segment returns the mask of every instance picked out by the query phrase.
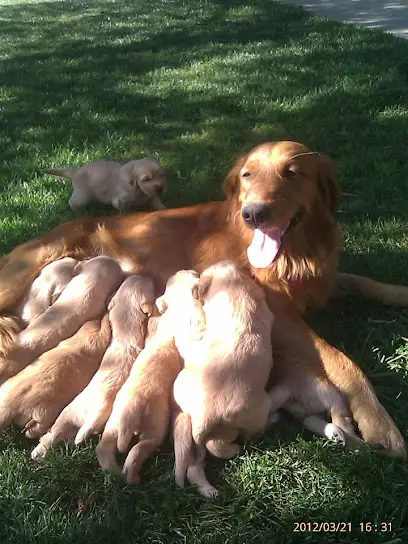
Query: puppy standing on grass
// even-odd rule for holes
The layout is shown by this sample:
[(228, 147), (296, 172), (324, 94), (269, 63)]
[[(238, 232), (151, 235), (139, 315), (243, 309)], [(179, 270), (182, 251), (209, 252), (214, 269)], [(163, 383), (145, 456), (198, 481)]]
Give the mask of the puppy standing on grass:
[(128, 376), (132, 365), (144, 346), (148, 315), (152, 314), (155, 297), (153, 280), (145, 276), (135, 276), (126, 279), (111, 300), (108, 307), (112, 334), (111, 342), (102, 360), (100, 367), (87, 386), (61, 413), (48, 433), (42, 437), (39, 444), (32, 452), (32, 458), (38, 460), (44, 457), (50, 447), (61, 441), (75, 437), (76, 445), (92, 434), (102, 431), (104, 426), (110, 415), (116, 394)]
[[(202, 339), (192, 344), (181, 327), (174, 327), (173, 332), (177, 348), (184, 361), (185, 367), (176, 379), (174, 386), (174, 400), (184, 414), (175, 427), (175, 436), (184, 437), (175, 447), (176, 455), (176, 482), (183, 487), (186, 473), (190, 482), (198, 485), (201, 494), (213, 497), (204, 483), (202, 464), (204, 457), (203, 446), (218, 457), (228, 458), (236, 454), (240, 448), (235, 442), (240, 432), (249, 437), (257, 434), (266, 428), (271, 404), (271, 400), (265, 390), (272, 366), (271, 330), (274, 316), (267, 307), (264, 292), (238, 266), (229, 261), (223, 261), (210, 267), (202, 273), (198, 288), (199, 297), (204, 302), (205, 330)], [(170, 281), (163, 298), (174, 323), (179, 308), (177, 300), (171, 293), (174, 288)]]
[(74, 276), (56, 302), (37, 318), (17, 336), (15, 345), (7, 355), (7, 359), (0, 360), (0, 384), (8, 378), (16, 374), (43, 353), (55, 347), (60, 341), (69, 337), (77, 331), (81, 325), (87, 321), (101, 316), (106, 310), (108, 297), (118, 288), (125, 276), (120, 266), (114, 259), (104, 256), (100, 256), (87, 261), (83, 261), (76, 265), (73, 272)]
[(158, 195), (164, 190), (166, 183), (164, 171), (158, 162), (148, 158), (144, 158), (126, 163), (114, 162), (94, 162), (81, 167), (45, 169), (43, 172), (71, 179), (73, 186), (73, 193), (68, 203), (75, 213), (79, 213), (83, 207), (89, 204), (98, 202), (110, 205), (120, 211), (126, 210), (132, 207), (138, 207), (147, 205), (155, 209), (165, 209)]
[(0, 430), (13, 422), (23, 427), (27, 437), (35, 437), (45, 433), (51, 426), (61, 411), (88, 383), (100, 364), (103, 355), (110, 341), (111, 333), (109, 319), (107, 315), (101, 320), (87, 321), (74, 336), (61, 342), (58, 346), (40, 356), (36, 361), (8, 380), (0, 388)]
[(132, 436), (137, 435), (138, 443), (131, 448), (124, 463), (123, 472), (128, 483), (133, 484), (139, 483), (140, 479), (139, 472), (144, 462), (161, 444), (165, 439), (169, 425), (170, 413), (171, 393), (174, 381), (181, 368), (181, 361), (172, 337), (169, 333), (169, 324), (166, 319), (155, 317), (149, 319), (146, 345), (133, 365), (128, 378), (119, 391), (115, 400), (111, 414), (96, 450), (97, 455), (100, 466), (105, 470), (120, 471), (115, 457), (117, 450), (123, 453), (127, 452)]

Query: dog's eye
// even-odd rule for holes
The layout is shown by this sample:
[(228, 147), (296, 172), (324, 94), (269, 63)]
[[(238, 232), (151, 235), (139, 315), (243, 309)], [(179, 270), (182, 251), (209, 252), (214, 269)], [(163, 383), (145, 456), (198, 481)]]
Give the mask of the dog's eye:
[(245, 171), (242, 175), (242, 177), (246, 178), (250, 178), (251, 176), (251, 172), (246, 171), (246, 173)]
[(284, 174), (284, 178), (289, 179), (291, 179), (297, 176), (298, 174), (298, 173), (293, 166), (289, 166), (285, 169)]

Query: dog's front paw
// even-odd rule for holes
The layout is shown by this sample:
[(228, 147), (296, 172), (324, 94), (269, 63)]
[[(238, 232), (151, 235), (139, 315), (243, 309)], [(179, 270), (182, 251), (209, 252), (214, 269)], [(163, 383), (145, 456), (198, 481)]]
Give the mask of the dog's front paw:
[(325, 427), (324, 431), (327, 438), (333, 441), (337, 444), (343, 445), (344, 447), (346, 443), (346, 439), (343, 431), (337, 426), (332, 423), (328, 423)]
[(47, 453), (47, 448), (42, 444), (40, 443), (32, 450), (31, 455), (31, 459), (37, 462), (42, 462), (45, 457)]
[(204, 486), (199, 486), (198, 489), (199, 493), (204, 497), (213, 500), (218, 498), (219, 496), (219, 491), (215, 488), (209, 484)]
[(371, 417), (359, 418), (358, 423), (359, 429), (364, 441), (380, 452), (395, 458), (406, 460), (406, 448), (404, 439), (392, 419), (381, 404), (377, 413), (370, 414)]

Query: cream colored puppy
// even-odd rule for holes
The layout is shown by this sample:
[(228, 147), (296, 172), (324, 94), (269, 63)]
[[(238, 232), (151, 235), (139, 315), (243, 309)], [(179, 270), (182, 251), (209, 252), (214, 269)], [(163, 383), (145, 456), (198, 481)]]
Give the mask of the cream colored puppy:
[(39, 436), (49, 429), (61, 411), (87, 384), (97, 369), (110, 340), (111, 332), (108, 315), (101, 320), (89, 321), (83, 325), (75, 335), (68, 339), (63, 341), (56, 347), (40, 356), (36, 361), (8, 380), (0, 388), (0, 430), (13, 422), (24, 428), (27, 437)]
[(92, 434), (101, 432), (110, 415), (116, 394), (128, 376), (132, 365), (144, 346), (148, 316), (152, 313), (155, 298), (153, 280), (145, 276), (138, 276), (134, 275), (125, 280), (109, 304), (109, 319), (112, 331), (112, 339), (99, 368), (88, 385), (61, 413), (48, 433), (42, 437), (39, 444), (32, 453), (32, 457), (38, 460), (45, 456), (48, 449), (58, 442), (75, 437), (75, 444), (79, 443)]
[(96, 450), (99, 463), (104, 470), (120, 471), (115, 457), (118, 450), (123, 453), (127, 452), (132, 436), (137, 435), (138, 443), (132, 447), (128, 454), (123, 467), (123, 473), (128, 483), (135, 484), (140, 481), (139, 472), (144, 462), (161, 444), (166, 436), (169, 424), (170, 414), (171, 392), (174, 381), (181, 368), (181, 362), (172, 337), (169, 333), (169, 325), (166, 319), (154, 317), (149, 320), (149, 332), (144, 348), (133, 365), (128, 378), (119, 391), (115, 400), (111, 414)]
[(83, 323), (90, 320), (101, 316), (106, 310), (108, 299), (122, 282), (125, 276), (118, 263), (110, 257), (101, 256), (89, 260), (80, 262), (74, 269), (74, 276), (55, 303), (51, 306), (18, 335), (14, 346), (7, 355), (7, 359), (0, 360), (0, 383), (17, 373), (43, 353), (53, 348), (62, 340), (66, 339), (76, 332)]
[(51, 263), (44, 267), (39, 276), (35, 279), (26, 295), (22, 298), (13, 310), (13, 314), (19, 318), (23, 326), (27, 326), (31, 322), (40, 315), (58, 299), (62, 292), (73, 277), (74, 269), (79, 262), (75, 259), (67, 257)]
[[(174, 385), (174, 399), (182, 411), (190, 416), (192, 437), (197, 446), (205, 445), (210, 452), (219, 457), (231, 457), (241, 449), (235, 442), (240, 432), (249, 437), (265, 430), (272, 401), (265, 390), (272, 366), (271, 332), (273, 316), (266, 303), (264, 291), (236, 265), (229, 261), (223, 261), (204, 270), (201, 276), (198, 290), (200, 299), (204, 302), (205, 330), (201, 340), (196, 342), (192, 350), (187, 334), (177, 327), (173, 329), (176, 346), (184, 361), (185, 368), (178, 376)], [(176, 458), (176, 472), (178, 483), (182, 484), (182, 475), (187, 473), (190, 482), (189, 465), (178, 467)], [(169, 312), (171, 307), (170, 285), (163, 297)], [(173, 322), (177, 308), (173, 303)]]
[(119, 211), (141, 206), (148, 205), (154, 209), (165, 209), (158, 195), (164, 190), (166, 183), (164, 171), (157, 161), (147, 158), (134, 160), (127, 163), (113, 162), (94, 162), (81, 167), (45, 169), (44, 172), (71, 179), (73, 186), (73, 193), (69, 201), (70, 208), (76, 213), (88, 204), (98, 202), (111, 205)]
[[(198, 298), (199, 275), (194, 270), (181, 270), (168, 279), (165, 294), (156, 301), (157, 306), (171, 327), (172, 334), (178, 337), (183, 337), (183, 342), (179, 344), (179, 352), (183, 361), (190, 365), (194, 360), (205, 330), (205, 317), (202, 303)], [(175, 476), (176, 482), (180, 487), (184, 487), (185, 475), (191, 484), (198, 485), (199, 493), (208, 498), (214, 498), (218, 496), (218, 491), (208, 482), (204, 469), (206, 451), (204, 446), (195, 444), (192, 437), (191, 418), (189, 414), (182, 412), (173, 397), (172, 418), (174, 448), (175, 454)]]

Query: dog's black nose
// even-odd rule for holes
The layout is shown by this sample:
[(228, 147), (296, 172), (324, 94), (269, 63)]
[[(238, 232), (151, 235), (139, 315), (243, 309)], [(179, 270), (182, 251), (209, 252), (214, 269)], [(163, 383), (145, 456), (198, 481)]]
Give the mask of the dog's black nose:
[(241, 212), (242, 217), (246, 223), (250, 226), (255, 227), (259, 226), (266, 222), (270, 216), (271, 212), (271, 206), (267, 204), (263, 203), (255, 203), (253, 204), (249, 204), (244, 207)]
[(162, 193), (164, 189), (164, 186), (157, 186), (156, 188), (156, 192), (158, 193)]

